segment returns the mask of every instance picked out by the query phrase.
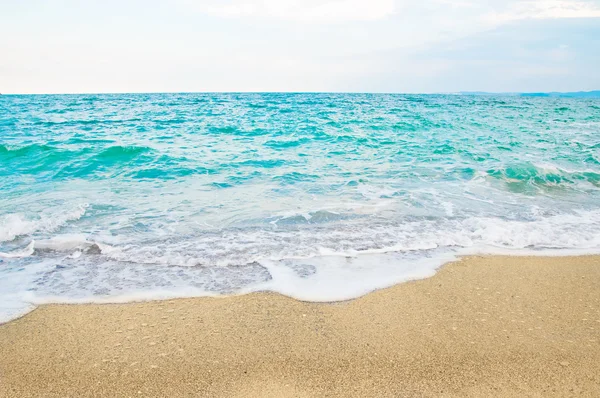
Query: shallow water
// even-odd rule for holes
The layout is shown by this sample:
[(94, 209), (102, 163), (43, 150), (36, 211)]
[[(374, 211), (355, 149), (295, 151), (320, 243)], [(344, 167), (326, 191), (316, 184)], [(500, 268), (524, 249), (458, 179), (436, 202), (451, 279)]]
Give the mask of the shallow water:
[(0, 96), (0, 321), (12, 318), (43, 302), (112, 301), (272, 290), (305, 300), (322, 301), (348, 299), (401, 281), (431, 276), (440, 265), (458, 254), (479, 252), (584, 253), (600, 252), (600, 100), (498, 96), (327, 94), (134, 94), (120, 95)]

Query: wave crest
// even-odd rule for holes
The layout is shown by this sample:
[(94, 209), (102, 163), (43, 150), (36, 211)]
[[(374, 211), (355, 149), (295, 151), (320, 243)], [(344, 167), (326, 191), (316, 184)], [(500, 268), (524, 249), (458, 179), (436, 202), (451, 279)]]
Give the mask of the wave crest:
[(54, 231), (65, 225), (66, 223), (80, 219), (85, 214), (88, 204), (83, 204), (71, 211), (57, 213), (50, 211), (42, 213), (33, 217), (29, 217), (21, 213), (12, 213), (0, 216), (0, 242), (4, 242), (11, 241), (20, 236), (32, 235), (37, 232), (44, 232), (49, 233)]
[(487, 170), (487, 174), (492, 177), (501, 179), (509, 183), (527, 183), (540, 186), (557, 186), (563, 184), (572, 184), (583, 181), (599, 186), (600, 184), (600, 173), (590, 169), (584, 170), (568, 170), (553, 165), (545, 164), (523, 163), (524, 164), (510, 165), (505, 167)]

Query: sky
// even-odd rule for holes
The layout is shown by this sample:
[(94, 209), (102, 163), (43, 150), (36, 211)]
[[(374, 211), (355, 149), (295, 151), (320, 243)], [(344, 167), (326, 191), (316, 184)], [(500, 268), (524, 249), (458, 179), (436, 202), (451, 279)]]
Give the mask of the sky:
[(197, 0), (26, 0), (0, 0), (0, 93), (62, 93), (256, 91), (394, 92), (417, 93), (472, 91), (518, 92), (600, 90), (600, 0)]

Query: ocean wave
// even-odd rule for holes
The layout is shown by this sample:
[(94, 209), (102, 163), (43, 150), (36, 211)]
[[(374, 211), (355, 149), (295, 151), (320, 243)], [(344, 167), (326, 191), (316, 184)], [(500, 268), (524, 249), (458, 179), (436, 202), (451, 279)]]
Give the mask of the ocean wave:
[[(16, 157), (27, 156), (38, 153), (50, 153), (57, 152), (62, 153), (66, 152), (71, 153), (76, 156), (78, 154), (87, 154), (91, 150), (88, 146), (78, 150), (69, 149), (68, 147), (59, 147), (46, 144), (35, 143), (30, 145), (18, 146), (4, 145), (0, 144), (0, 155)], [(129, 156), (152, 151), (152, 148), (143, 146), (130, 146), (114, 145), (101, 148), (94, 156), (103, 157), (129, 157)], [(112, 143), (112, 140), (89, 140), (77, 139), (75, 143)]]
[(57, 212), (49, 210), (34, 216), (27, 216), (22, 213), (13, 213), (0, 216), (0, 242), (12, 241), (17, 237), (31, 235), (38, 232), (50, 233), (55, 231), (66, 224), (71, 221), (79, 220), (86, 212), (89, 204), (82, 204), (72, 211)]
[(165, 169), (164, 167), (158, 166), (154, 167), (144, 168), (136, 170), (126, 174), (126, 175), (138, 180), (142, 180), (146, 179), (153, 180), (170, 180), (188, 176), (194, 174), (206, 174), (213, 173), (212, 169), (200, 167), (195, 168), (187, 167), (178, 167)]
[(21, 249), (14, 250), (9, 252), (0, 252), (0, 258), (10, 259), (11, 258), (22, 258), (31, 256), (34, 252), (34, 249), (35, 241), (32, 240), (25, 248)]
[(0, 144), (0, 156), (5, 159), (17, 158), (22, 157), (26, 157), (34, 155), (41, 153), (50, 153), (60, 151), (62, 152), (64, 150), (45, 144), (32, 144), (21, 146), (16, 146), (4, 145)]
[[(142, 118), (136, 118), (124, 119), (118, 118), (120, 119), (105, 119), (101, 120), (95, 119), (83, 119), (75, 120), (71, 119), (57, 120), (46, 120), (36, 121), (30, 124), (34, 126), (51, 127), (57, 126), (58, 127), (90, 126), (99, 125), (125, 125), (129, 123), (133, 123), (142, 121)], [(71, 112), (75, 109), (67, 109), (54, 112), (56, 114), (63, 114), (67, 112)]]
[(272, 176), (272, 180), (280, 183), (285, 185), (290, 184), (295, 184), (299, 182), (314, 181), (319, 179), (319, 175), (297, 172), (291, 172), (278, 175)]
[(98, 159), (103, 159), (128, 160), (140, 154), (151, 152), (154, 150), (150, 147), (142, 146), (128, 146), (114, 145), (106, 148), (101, 151), (96, 155), (94, 157)]
[(264, 143), (265, 146), (273, 148), (279, 148), (284, 149), (297, 147), (310, 142), (309, 138), (303, 137), (305, 138), (290, 139), (286, 139), (270, 140)]
[(6, 261), (17, 261), (20, 257), (35, 256), (39, 261), (28, 264), (24, 275), (31, 279), (27, 290), (10, 285), (10, 272), (0, 283), (7, 283), (13, 288), (0, 294), (0, 322), (30, 310), (32, 303), (63, 302), (108, 302), (241, 293), (269, 290), (307, 301), (330, 301), (347, 300), (396, 283), (432, 276), (438, 267), (460, 255), (488, 253), (495, 254), (549, 255), (600, 253), (600, 213), (596, 211), (540, 218), (529, 222), (488, 218), (471, 218), (457, 221), (445, 220), (440, 223), (430, 220), (408, 222), (404, 225), (352, 228), (343, 231), (315, 230), (279, 232), (260, 230), (229, 231), (180, 241), (170, 239), (145, 246), (127, 245), (118, 247), (101, 244), (82, 235), (60, 235), (48, 240), (32, 242), (22, 250), (3, 254)]
[(34, 252), (46, 251), (57, 252), (61, 252), (78, 251), (95, 254), (104, 254), (108, 253), (112, 250), (111, 246), (106, 244), (89, 240), (85, 235), (79, 234), (68, 234), (55, 236), (49, 239), (34, 241), (33, 246)]
[(291, 163), (290, 161), (282, 159), (250, 159), (242, 161), (239, 162), (229, 163), (226, 165), (221, 166), (224, 167), (231, 167), (235, 168), (242, 167), (265, 168), (267, 169), (280, 167), (287, 164)]
[[(166, 298), (246, 293), (267, 290), (309, 301), (335, 301), (351, 299), (375, 290), (398, 283), (432, 276), (438, 267), (460, 255), (488, 253), (497, 254), (547, 255), (600, 253), (600, 212), (594, 211), (541, 217), (529, 222), (488, 218), (480, 218), (409, 221), (401, 225), (376, 225), (362, 224), (334, 230), (322, 228), (280, 230), (254, 229), (229, 230), (201, 236), (150, 242), (145, 245), (130, 244), (113, 246), (104, 244), (84, 235), (59, 235), (50, 239), (31, 242), (21, 250), (0, 254), (7, 262), (9, 271), (0, 282), (0, 323), (33, 309), (32, 304), (55, 302), (117, 302)], [(10, 272), (11, 261), (29, 260), (19, 275)]]
[(558, 186), (564, 184), (573, 184), (580, 181), (585, 181), (597, 186), (600, 185), (600, 172), (590, 169), (576, 170), (563, 168), (550, 164), (523, 163), (487, 170), (487, 174), (492, 177), (501, 179), (509, 183), (527, 183), (539, 186)]
[(42, 257), (46, 253), (70, 253), (72, 258), (77, 258), (82, 254), (109, 254), (114, 248), (107, 244), (93, 241), (88, 239), (88, 237), (82, 234), (65, 234), (54, 236), (48, 239), (33, 240), (24, 248), (16, 249), (9, 252), (0, 252), (0, 258), (12, 259), (29, 257), (35, 254)]
[(32, 144), (21, 147), (0, 145), (0, 158), (5, 164), (7, 170), (19, 170), (28, 174), (35, 173), (50, 173), (56, 178), (61, 178), (75, 176), (80, 177), (88, 174), (98, 169), (128, 162), (142, 155), (150, 153), (154, 150), (150, 147), (138, 146), (125, 146), (117, 145), (105, 147), (98, 149), (88, 146), (76, 149), (69, 147), (60, 147), (43, 144)]
[(250, 137), (259, 136), (270, 134), (269, 130), (258, 128), (252, 129), (246, 130), (248, 129), (242, 129), (238, 127), (234, 126), (212, 126), (208, 128), (208, 132), (212, 134), (235, 135)]
[[(92, 238), (82, 235), (61, 235), (45, 240), (35, 241), (34, 249), (39, 255), (45, 251), (66, 252), (77, 250), (93, 255), (102, 255), (112, 260), (130, 263), (188, 267), (193, 266), (217, 267), (242, 265), (266, 260), (277, 261), (288, 259), (311, 258), (326, 255), (352, 256), (398, 252), (426, 252), (433, 249), (451, 250), (508, 250), (600, 250), (600, 211), (593, 211), (537, 217), (533, 211), (531, 221), (523, 221), (486, 217), (472, 217), (461, 219), (451, 216), (442, 218), (408, 219), (397, 225), (381, 220), (376, 224), (371, 217), (350, 217), (346, 214), (323, 210), (309, 213), (286, 213), (270, 217), (266, 221), (275, 228), (253, 227), (212, 231), (193, 236), (171, 237), (121, 245), (116, 242), (109, 244), (103, 243), (101, 237)], [(337, 227), (331, 228), (333, 222)]]

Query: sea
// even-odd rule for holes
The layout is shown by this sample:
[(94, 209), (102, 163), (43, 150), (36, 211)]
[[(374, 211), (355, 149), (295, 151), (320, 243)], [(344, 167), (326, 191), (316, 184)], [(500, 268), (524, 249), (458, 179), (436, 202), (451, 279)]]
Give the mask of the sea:
[(301, 300), (322, 302), (348, 300), (397, 283), (432, 276), (441, 265), (467, 254), (567, 255), (600, 253), (600, 99), (508, 96), (504, 95), (443, 95), (276, 93), (184, 93), (174, 94), (52, 95), (0, 95), (0, 323), (16, 318), (45, 303), (121, 302), (181, 297), (231, 295), (259, 291), (274, 291)]

